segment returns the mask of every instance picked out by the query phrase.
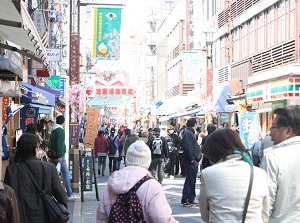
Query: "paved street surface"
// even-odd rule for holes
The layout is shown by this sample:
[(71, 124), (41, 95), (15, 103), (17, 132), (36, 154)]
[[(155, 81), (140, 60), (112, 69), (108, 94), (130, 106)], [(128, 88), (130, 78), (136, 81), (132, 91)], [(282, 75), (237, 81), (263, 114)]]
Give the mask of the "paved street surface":
[[(171, 207), (173, 211), (173, 215), (176, 219), (178, 221), (182, 223), (203, 223), (200, 216), (199, 208), (198, 206), (192, 207), (183, 207), (180, 205), (181, 197), (182, 190), (184, 182), (184, 178), (178, 177), (172, 180), (165, 177), (163, 182), (163, 186), (166, 196)], [(84, 203), (80, 199), (75, 202), (68, 202), (70, 213), (71, 211), (70, 223), (94, 223), (96, 214), (97, 207), (99, 202), (96, 199), (96, 195), (94, 187), (92, 192), (84, 192)], [(97, 180), (99, 192), (103, 191), (108, 179), (108, 170), (106, 170), (106, 176), (97, 176)], [(196, 192), (198, 198), (200, 185), (199, 184), (199, 177), (197, 180)]]

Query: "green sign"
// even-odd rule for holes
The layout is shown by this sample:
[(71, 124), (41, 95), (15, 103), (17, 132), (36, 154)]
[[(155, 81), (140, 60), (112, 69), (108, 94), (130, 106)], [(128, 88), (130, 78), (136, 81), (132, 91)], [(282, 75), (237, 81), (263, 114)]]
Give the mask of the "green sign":
[(277, 108), (282, 108), (287, 106), (287, 99), (282, 99), (284, 100), (280, 100), (272, 101), (272, 110), (275, 110)]
[(49, 78), (47, 78), (46, 85), (47, 88), (56, 89), (60, 89), (60, 76), (52, 76)]
[(121, 8), (94, 8), (94, 32), (93, 57), (99, 60), (120, 60), (120, 40), (121, 18)]

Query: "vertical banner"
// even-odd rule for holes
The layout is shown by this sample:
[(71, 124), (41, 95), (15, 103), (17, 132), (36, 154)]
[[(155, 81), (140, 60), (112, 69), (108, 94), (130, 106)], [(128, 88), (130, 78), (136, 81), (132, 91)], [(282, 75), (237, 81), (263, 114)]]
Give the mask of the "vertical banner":
[(239, 123), (239, 131), (240, 137), (243, 143), (246, 147), (249, 150), (254, 143), (259, 139), (260, 126), (258, 114), (257, 112), (249, 112), (245, 113), (239, 113), (238, 117)]
[(94, 8), (94, 34), (93, 53), (93, 57), (99, 60), (120, 60), (120, 41), (121, 19), (121, 8)]
[(36, 123), (38, 117), (38, 113), (39, 109), (38, 107), (34, 107), (27, 105), (21, 109), (21, 118), (20, 127), (24, 132), (28, 124), (32, 124)]
[(92, 156), (88, 156), (84, 157), (84, 169), (83, 167), (84, 173), (83, 190), (86, 191), (92, 191), (92, 168), (93, 170), (92, 164), (93, 166), (93, 161)]
[(182, 55), (182, 80), (183, 84), (193, 84), (200, 81), (200, 62), (199, 57), (197, 52), (183, 52)]
[(186, 0), (186, 50), (190, 50), (194, 48), (194, 12), (193, 13), (194, 9), (193, 10), (194, 5), (193, 0)]
[(206, 97), (212, 97), (213, 93), (213, 77), (212, 70), (211, 68), (207, 68), (206, 79)]
[(78, 145), (79, 143), (79, 124), (77, 123), (70, 123), (70, 131), (69, 144), (72, 145)]
[(5, 121), (8, 116), (7, 111), (6, 113), (7, 108), (9, 105), (9, 97), (3, 97), (2, 100), (2, 121)]
[(79, 35), (77, 34), (71, 34), (70, 39), (70, 83), (79, 81)]
[(86, 147), (94, 148), (94, 139), (96, 138), (98, 131), (98, 119), (99, 115), (98, 113), (98, 109), (94, 108), (87, 108), (87, 115), (86, 132)]

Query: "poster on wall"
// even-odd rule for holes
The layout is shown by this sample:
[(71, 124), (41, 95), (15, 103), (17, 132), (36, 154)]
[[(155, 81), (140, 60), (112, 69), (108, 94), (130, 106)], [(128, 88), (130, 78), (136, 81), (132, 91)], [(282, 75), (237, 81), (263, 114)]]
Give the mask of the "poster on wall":
[(243, 143), (246, 147), (249, 150), (256, 141), (259, 140), (260, 126), (258, 113), (256, 112), (249, 112), (245, 113), (239, 113), (238, 117), (239, 121), (239, 130), (240, 137)]

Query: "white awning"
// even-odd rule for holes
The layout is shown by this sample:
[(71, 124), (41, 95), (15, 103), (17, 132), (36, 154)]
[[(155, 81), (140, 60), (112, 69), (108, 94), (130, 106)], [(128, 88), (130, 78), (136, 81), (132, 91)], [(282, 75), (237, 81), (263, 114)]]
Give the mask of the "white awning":
[(41, 39), (31, 18), (25, 6), (25, 2), (18, 0), (0, 0), (0, 6), (1, 4), (0, 13), (0, 36), (5, 39), (12, 42), (17, 45), (25, 49), (18, 49), (15, 47), (4, 44), (0, 44), (0, 48), (11, 50), (43, 63), (47, 66), (49, 64), (47, 56), (46, 51), (42, 43)]

